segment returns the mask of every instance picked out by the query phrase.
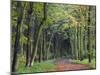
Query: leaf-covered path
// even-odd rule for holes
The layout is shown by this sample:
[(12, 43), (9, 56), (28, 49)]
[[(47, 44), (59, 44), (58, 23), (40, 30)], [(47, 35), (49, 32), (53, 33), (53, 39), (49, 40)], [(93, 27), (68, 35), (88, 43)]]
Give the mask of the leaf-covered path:
[(55, 62), (56, 66), (55, 70), (58, 71), (65, 71), (78, 70), (84, 70), (89, 69), (89, 65), (83, 64), (78, 64), (74, 63), (70, 60), (64, 59), (60, 59), (56, 61)]

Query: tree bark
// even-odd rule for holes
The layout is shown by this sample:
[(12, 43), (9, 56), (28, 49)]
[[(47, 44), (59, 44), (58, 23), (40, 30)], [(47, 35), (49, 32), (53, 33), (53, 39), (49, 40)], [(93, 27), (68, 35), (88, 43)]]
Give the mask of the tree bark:
[[(43, 28), (43, 25), (46, 19), (46, 15), (47, 17), (46, 13), (47, 11), (46, 7), (46, 3), (45, 2), (43, 6), (44, 10), (43, 8), (43, 14), (44, 16), (40, 24), (38, 29), (37, 30), (36, 38), (35, 41), (36, 39), (34, 46), (34, 51), (32, 53), (30, 61), (30, 65), (31, 67), (34, 63), (35, 58), (37, 53), (38, 45), (41, 32)], [(32, 63), (32, 61), (33, 61), (33, 62)]]
[(78, 51), (77, 44), (78, 42), (77, 39), (78, 41), (77, 36), (77, 32), (78, 34), (77, 30), (77, 26), (75, 26), (75, 37), (74, 35), (75, 39), (75, 59), (78, 60)]
[(17, 2), (17, 7), (18, 17), (17, 22), (16, 33), (15, 40), (14, 51), (13, 55), (14, 53), (13, 57), (12, 66), (12, 72), (15, 72), (16, 70), (17, 58), (17, 54), (19, 49), (18, 48), (20, 36), (20, 30), (22, 18), (23, 14), (23, 10), (21, 4), (21, 2)]
[(91, 62), (91, 56), (92, 50), (92, 46), (91, 33), (91, 29), (90, 25), (91, 27), (90, 18), (91, 14), (90, 16), (91, 8), (91, 6), (89, 6), (88, 19), (88, 47), (87, 45), (88, 49), (88, 60), (90, 64)]
[(27, 44), (26, 57), (26, 66), (29, 66), (29, 61), (31, 53), (31, 35), (30, 37), (31, 33), (31, 29), (30, 31), (31, 27), (32, 14), (33, 10), (32, 12), (32, 3), (29, 3), (29, 8), (27, 12), (27, 16), (28, 14), (27, 19), (27, 23), (28, 27), (27, 38), (28, 36)]

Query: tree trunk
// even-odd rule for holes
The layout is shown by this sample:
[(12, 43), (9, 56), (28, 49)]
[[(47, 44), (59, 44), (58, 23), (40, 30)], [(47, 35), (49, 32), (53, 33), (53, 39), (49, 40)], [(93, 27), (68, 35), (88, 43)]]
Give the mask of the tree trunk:
[(80, 30), (80, 60), (83, 60), (83, 49), (84, 51), (83, 46), (83, 27), (81, 25)]
[(41, 49), (40, 54), (40, 62), (42, 62), (43, 56), (43, 35), (41, 38), (41, 47), (40, 51)]
[(14, 51), (13, 55), (14, 53), (12, 63), (12, 72), (15, 72), (16, 69), (17, 59), (18, 48), (20, 36), (20, 30), (22, 18), (23, 14), (23, 10), (21, 4), (21, 2), (17, 2), (17, 7), (18, 17), (17, 22), (16, 33), (15, 40)]
[(28, 14), (27, 19), (27, 21), (26, 19), (28, 27), (27, 38), (28, 36), (27, 44), (26, 57), (26, 66), (29, 66), (29, 62), (31, 51), (31, 29), (30, 31), (31, 27), (32, 17), (32, 11), (33, 13), (32, 8), (32, 3), (29, 3), (29, 8), (27, 12), (27, 16)]
[(22, 55), (24, 55), (23, 42), (23, 38), (24, 34), (23, 33), (23, 26), (26, 13), (26, 5), (28, 4), (25, 3), (24, 7), (22, 20), (20, 30), (20, 38), (21, 36), (20, 41), (21, 49)]
[(51, 43), (53, 36), (53, 32), (50, 38), (47, 50), (47, 55), (45, 56), (47, 56), (46, 60), (48, 60), (49, 56), (50, 46), (51, 48)]
[(78, 60), (78, 54), (77, 43), (78, 43), (77, 38), (77, 32), (78, 34), (77, 29), (77, 25), (75, 28), (75, 37), (74, 35), (75, 39), (75, 59)]
[(91, 14), (90, 16), (91, 8), (91, 6), (89, 6), (88, 19), (88, 60), (90, 64), (91, 62), (91, 58), (92, 50), (92, 46), (91, 33), (91, 26), (90, 28), (91, 24), (90, 22), (90, 18)]
[[(34, 40), (36, 40), (34, 44), (34, 51), (32, 53), (30, 61), (30, 65), (31, 67), (34, 63), (35, 58), (37, 53), (38, 46), (40, 35), (44, 25), (43, 25), (46, 19), (47, 14), (46, 16), (47, 9), (46, 8), (46, 4), (45, 2), (43, 7), (44, 9), (43, 8), (44, 14), (43, 12), (44, 17), (41, 22), (38, 29), (37, 30), (36, 39)], [(32, 61), (33, 61), (33, 62), (32, 63)]]
[(78, 49), (77, 47), (78, 51), (78, 59), (80, 59), (80, 24), (78, 24), (77, 30), (78, 28), (77, 37), (78, 40), (77, 41), (77, 45)]

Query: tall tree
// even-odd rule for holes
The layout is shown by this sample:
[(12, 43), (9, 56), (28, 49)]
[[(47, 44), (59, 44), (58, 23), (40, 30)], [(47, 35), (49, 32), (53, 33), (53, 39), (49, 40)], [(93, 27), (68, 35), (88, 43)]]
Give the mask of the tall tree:
[(26, 57), (26, 66), (29, 66), (29, 61), (31, 53), (31, 33), (30, 35), (31, 31), (31, 24), (32, 20), (31, 22), (32, 16), (32, 9), (33, 3), (29, 3), (29, 6), (27, 12), (27, 19), (26, 19), (28, 27), (27, 38), (28, 36), (27, 44)]
[(91, 17), (90, 19), (91, 13), (90, 15), (92, 7), (90, 6), (89, 5), (88, 14), (88, 47), (87, 45), (88, 49), (88, 59), (89, 63), (91, 63), (91, 59), (92, 51), (92, 37), (91, 34), (92, 36), (91, 31)]
[[(47, 13), (46, 3), (44, 3), (43, 8), (43, 14), (44, 16), (37, 30), (38, 30), (36, 35), (36, 39), (34, 40), (36, 40), (34, 46), (35, 44), (34, 48), (34, 52), (33, 50), (30, 61), (30, 67), (33, 63), (34, 65), (34, 62), (37, 52), (39, 40), (41, 32), (41, 30), (42, 30), (44, 25), (43, 25), (46, 20), (47, 15), (45, 14), (47, 14), (46, 11)], [(32, 63), (32, 61), (33, 61), (33, 62)]]
[(14, 50), (12, 64), (12, 68), (11, 68), (13, 73), (14, 71), (15, 73), (17, 60), (17, 55), (19, 48), (18, 49), (20, 36), (20, 31), (21, 23), (23, 15), (23, 11), (22, 7), (21, 2), (17, 2), (17, 10), (18, 16), (17, 20), (16, 33), (15, 39)]

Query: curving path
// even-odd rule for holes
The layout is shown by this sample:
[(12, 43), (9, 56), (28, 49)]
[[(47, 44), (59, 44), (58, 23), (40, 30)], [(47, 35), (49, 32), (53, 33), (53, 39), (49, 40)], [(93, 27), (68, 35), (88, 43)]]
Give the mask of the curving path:
[(76, 64), (71, 61), (72, 60), (62, 59), (58, 59), (60, 60), (56, 60), (55, 63), (56, 67), (55, 70), (58, 71), (67, 71), (80, 70), (84, 70), (89, 69), (89, 65), (81, 64)]

